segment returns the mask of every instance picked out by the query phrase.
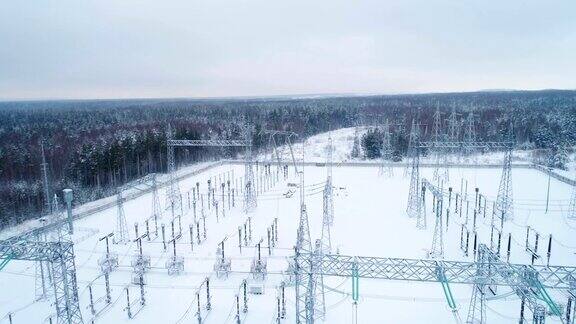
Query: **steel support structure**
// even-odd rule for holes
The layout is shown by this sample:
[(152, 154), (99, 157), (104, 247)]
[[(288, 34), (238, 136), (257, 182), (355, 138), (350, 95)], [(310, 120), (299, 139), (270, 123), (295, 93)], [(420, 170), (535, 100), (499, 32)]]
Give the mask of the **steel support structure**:
[(175, 205), (181, 204), (179, 191), (174, 175), (176, 169), (174, 151), (175, 147), (205, 147), (209, 146), (214, 147), (246, 147), (245, 158), (245, 178), (244, 183), (245, 187), (244, 196), (245, 194), (244, 209), (247, 213), (254, 210), (257, 204), (254, 177), (252, 149), (251, 128), (247, 126), (245, 130), (245, 140), (222, 140), (218, 139), (200, 140), (178, 140), (172, 139), (170, 126), (168, 131), (169, 136), (167, 142), (169, 167), (168, 171), (170, 175), (169, 180), (169, 193), (168, 198), (173, 210)]
[(29, 240), (31, 234), (24, 234), (24, 235), (6, 240), (0, 242), (0, 255), (11, 255), (13, 260), (24, 260), (50, 263), (50, 266), (53, 272), (53, 289), (55, 297), (55, 302), (57, 318), (57, 323), (64, 323), (68, 324), (83, 323), (82, 317), (79, 304), (74, 257), (73, 243), (64, 241), (56, 242), (41, 242)]
[[(351, 277), (355, 276), (362, 278), (426, 282), (437, 282), (444, 281), (455, 284), (469, 284), (474, 285), (474, 293), (471, 299), (471, 303), (474, 308), (472, 318), (477, 319), (482, 317), (482, 306), (482, 293), (488, 285), (503, 286), (511, 287), (519, 297), (525, 299), (536, 317), (541, 317), (543, 306), (542, 301), (546, 302), (552, 314), (560, 316), (555, 309), (554, 302), (547, 298), (547, 289), (556, 289), (564, 291), (569, 291), (575, 287), (576, 267), (560, 266), (537, 266), (507, 263), (503, 261), (486, 246), (482, 244), (479, 247), (479, 259), (475, 262), (422, 259), (411, 259), (376, 257), (366, 257), (324, 254), (320, 258), (315, 252), (301, 253), (297, 250), (295, 261), (296, 277), (311, 277), (318, 273), (324, 276)], [(308, 312), (298, 313), (298, 323), (314, 323), (313, 308), (307, 308)], [(312, 306), (315, 302), (307, 300), (305, 293), (301, 291), (296, 285), (297, 307), (307, 301)], [(438, 276), (440, 271), (444, 276)]]

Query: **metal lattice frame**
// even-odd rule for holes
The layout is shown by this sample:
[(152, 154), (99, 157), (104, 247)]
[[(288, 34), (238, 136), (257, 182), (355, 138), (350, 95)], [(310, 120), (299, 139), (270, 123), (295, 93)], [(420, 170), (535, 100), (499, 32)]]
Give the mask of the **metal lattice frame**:
[[(434, 282), (438, 281), (437, 269), (443, 269), (448, 282), (458, 284), (475, 284), (477, 280), (477, 262), (422, 259), (413, 259), (378, 257), (368, 257), (325, 254), (318, 262), (322, 263), (316, 267), (325, 276), (352, 277), (355, 265), (357, 268), (359, 277), (364, 278), (407, 281)], [(506, 265), (496, 265), (503, 275), (510, 271), (520, 273), (530, 270), (538, 274), (539, 281), (544, 288), (569, 290), (574, 283), (572, 278), (576, 278), (576, 267), (570, 266), (543, 266), (506, 263)], [(313, 259), (312, 253), (299, 253), (296, 257), (296, 262), (300, 269), (310, 269), (310, 264)], [(524, 284), (510, 282), (498, 275), (493, 277), (489, 284), (501, 286), (515, 286)]]
[[(435, 222), (432, 245), (429, 256), (435, 258), (442, 258), (444, 253), (443, 226), (443, 195), (440, 189), (430, 183), (427, 179), (423, 178), (422, 183), (423, 197), (425, 194), (425, 189), (428, 189), (433, 195), (434, 204), (433, 202), (434, 209), (433, 212), (435, 216)], [(422, 205), (424, 205), (424, 198), (422, 200)], [(421, 206), (420, 209), (424, 209), (424, 206)], [(426, 217), (426, 214), (420, 217)]]
[(496, 203), (497, 215), (504, 220), (509, 220), (513, 219), (513, 200), (512, 179), (511, 156), (512, 154), (510, 149), (508, 149), (505, 154), (502, 172)]
[(57, 318), (59, 323), (74, 324), (83, 322), (78, 299), (78, 293), (74, 257), (73, 242), (40, 242), (27, 240), (28, 235), (24, 235), (16, 238), (0, 241), (0, 255), (11, 255), (13, 260), (21, 260), (45, 262), (49, 262), (53, 271), (53, 280)]
[(205, 147), (209, 146), (216, 147), (246, 147), (245, 162), (245, 178), (244, 185), (246, 186), (245, 193), (244, 209), (247, 213), (253, 211), (257, 206), (254, 178), (252, 150), (251, 128), (246, 126), (246, 139), (242, 140), (222, 140), (218, 139), (200, 140), (176, 140), (172, 139), (172, 133), (169, 126), (167, 139), (168, 155), (169, 189), (167, 197), (174, 214), (174, 210), (175, 206), (181, 205), (181, 198), (178, 186), (174, 174), (176, 169), (174, 152), (174, 148), (179, 147)]
[[(297, 278), (312, 278), (316, 275), (346, 277), (354, 277), (406, 281), (437, 282), (441, 280), (437, 273), (443, 273), (442, 280), (453, 283), (474, 285), (468, 322), (485, 320), (485, 293), (488, 285), (497, 286), (509, 286), (522, 299), (527, 302), (539, 324), (543, 322), (542, 309), (545, 309), (541, 301), (546, 302), (551, 309), (553, 315), (561, 316), (561, 312), (547, 294), (546, 289), (560, 289), (570, 291), (574, 290), (576, 274), (576, 267), (558, 266), (535, 266), (520, 264), (511, 264), (503, 261), (485, 245), (480, 244), (477, 262), (432, 260), (428, 259), (412, 259), (334, 255), (320, 254), (314, 252), (300, 253), (296, 249), (295, 266)], [(298, 314), (297, 323), (313, 323), (315, 318), (314, 313), (314, 300), (308, 297), (311, 290), (317, 288), (308, 281), (310, 288), (303, 293), (300, 286), (296, 285), (297, 306)], [(301, 306), (305, 306), (303, 312)]]

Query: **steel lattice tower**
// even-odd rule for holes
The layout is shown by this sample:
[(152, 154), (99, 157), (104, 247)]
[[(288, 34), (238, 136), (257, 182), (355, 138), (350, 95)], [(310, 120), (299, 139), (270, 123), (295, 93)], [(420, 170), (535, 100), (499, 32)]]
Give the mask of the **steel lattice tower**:
[(392, 159), (392, 155), (393, 151), (391, 141), (390, 125), (389, 124), (388, 119), (386, 119), (383, 129), (383, 141), (381, 151), (381, 164), (379, 170), (380, 174), (384, 174), (389, 177), (393, 176), (393, 167), (389, 164)]
[(314, 298), (308, 298), (313, 304), (308, 306), (313, 309), (312, 318), (313, 320), (318, 319), (324, 319), (326, 314), (325, 299), (325, 290), (322, 271), (321, 266), (324, 255), (325, 254), (322, 247), (322, 243), (317, 239), (313, 256), (314, 260), (313, 264), (312, 275), (313, 280), (312, 281), (313, 285), (309, 287), (308, 294)]
[(246, 213), (253, 211), (257, 205), (256, 195), (256, 191), (254, 179), (253, 160), (252, 151), (252, 129), (246, 122), (245, 129), (245, 136), (248, 143), (246, 147), (245, 168), (245, 177), (244, 181), (246, 188), (245, 187), (244, 204), (244, 209)]
[(448, 135), (449, 141), (455, 142), (458, 141), (460, 132), (460, 123), (457, 119), (457, 116), (456, 109), (453, 107), (452, 111), (449, 116), (448, 121)]
[[(467, 117), (466, 122), (466, 127), (464, 137), (464, 142), (467, 143), (472, 143), (476, 142), (476, 133), (475, 128), (474, 117), (473, 112), (470, 112)], [(466, 154), (470, 154), (473, 150), (473, 149), (469, 147), (465, 147), (465, 152)]]
[[(513, 219), (513, 200), (512, 177), (511, 158), (512, 160), (512, 144), (505, 150), (502, 174), (499, 187), (496, 203), (496, 207), (499, 215), (498, 216), (505, 220), (509, 220)], [(512, 125), (510, 125), (509, 135), (509, 139), (512, 139)]]
[(114, 239), (114, 243), (119, 244), (124, 244), (128, 243), (130, 239), (127, 227), (126, 219), (123, 207), (123, 200), (122, 193), (119, 189), (117, 195), (117, 212), (115, 232)]
[(435, 258), (443, 258), (444, 247), (443, 238), (443, 233), (442, 206), (442, 200), (439, 200), (435, 198), (435, 208), (434, 212), (435, 218), (435, 224), (433, 236), (432, 247), (430, 253), (430, 257)]
[[(441, 125), (441, 114), (438, 106), (433, 116), (433, 125), (432, 142), (438, 143), (443, 140), (442, 136)], [(443, 154), (436, 152), (436, 161), (433, 174), (433, 179), (436, 183), (440, 182), (441, 175), (439, 173), (440, 166), (441, 160), (441, 155), (445, 155), (445, 151)]]
[(320, 244), (321, 253), (331, 253), (331, 226), (333, 225), (334, 217), (333, 187), (332, 182), (333, 147), (333, 143), (330, 135), (328, 139), (327, 166), (327, 177), (323, 192), (323, 206), (322, 229)]
[[(51, 271), (49, 263), (40, 260), (35, 262), (35, 294), (36, 300), (43, 300), (47, 298), (51, 289), (50, 288), (50, 277), (49, 272)], [(39, 233), (36, 237), (37, 242), (45, 242), (45, 233)]]
[(419, 150), (418, 146), (419, 138), (419, 126), (413, 121), (410, 135), (411, 151), (412, 149), (411, 156), (412, 159), (411, 164), (411, 173), (407, 211), (407, 215), (411, 218), (415, 218), (419, 216), (422, 211), (421, 199), (420, 192), (421, 188), (420, 186), (419, 163)]
[(476, 269), (477, 281), (473, 286), (473, 290), (470, 301), (467, 317), (466, 324), (486, 324), (486, 281), (489, 280), (489, 274), (487, 270), (489, 267), (484, 256), (484, 252), (481, 249), (478, 253), (476, 264)]
[(162, 210), (160, 204), (158, 192), (157, 179), (155, 173), (152, 178), (152, 218), (158, 218), (158, 219), (162, 217)]
[[(453, 107), (448, 119), (448, 141), (453, 142), (458, 142), (460, 137), (460, 130), (461, 124), (459, 120), (457, 119), (457, 115), (455, 107)], [(456, 149), (451, 149), (450, 148), (449, 153), (455, 155), (454, 153), (457, 153)], [(459, 155), (456, 155), (455, 158), (459, 159)]]
[[(168, 206), (170, 206), (172, 217), (173, 220), (176, 217), (177, 207), (181, 206), (181, 197), (180, 192), (179, 185), (175, 178), (176, 167), (175, 158), (174, 146), (170, 145), (167, 145), (167, 156), (169, 180), (168, 188), (166, 194), (166, 202)], [(172, 128), (170, 124), (168, 124), (167, 133), (167, 142), (169, 143), (173, 138), (173, 133)]]
[[(408, 159), (413, 158), (418, 149), (419, 135), (419, 125), (418, 127), (414, 118), (411, 123), (411, 127), (410, 131), (407, 152), (407, 157)], [(407, 176), (411, 165), (410, 166), (407, 162), (405, 169), (404, 170), (404, 176)]]

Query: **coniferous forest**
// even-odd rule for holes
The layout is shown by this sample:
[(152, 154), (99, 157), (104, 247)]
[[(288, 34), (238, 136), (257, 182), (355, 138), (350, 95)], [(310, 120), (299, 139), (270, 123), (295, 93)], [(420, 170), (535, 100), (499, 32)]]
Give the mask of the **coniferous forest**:
[[(160, 99), (69, 101), (0, 102), (0, 228), (41, 216), (45, 211), (44, 192), (41, 173), (41, 145), (45, 151), (51, 194), (70, 186), (75, 192), (75, 203), (79, 204), (112, 194), (115, 187), (149, 173), (166, 171), (166, 129), (170, 122), (176, 139), (228, 139), (241, 137), (244, 119), (254, 126), (253, 141), (256, 150), (264, 148), (268, 140), (258, 132), (263, 129), (289, 130), (299, 134), (300, 139), (331, 129), (361, 125), (381, 125), (387, 118), (391, 125), (393, 158), (399, 161), (406, 153), (411, 122), (415, 117), (420, 121), (425, 137), (429, 136), (434, 112), (438, 109), (442, 112), (444, 126), (449, 113), (455, 109), (462, 124), (471, 112), (474, 117), (477, 140), (501, 140), (505, 138), (511, 121), (516, 143), (520, 149), (542, 149), (548, 153), (551, 166), (562, 168), (566, 164), (567, 153), (576, 143), (576, 91), (547, 90), (543, 91), (514, 91), (405, 95), (312, 98), (290, 98), (286, 97), (245, 99)], [(232, 149), (196, 148), (177, 150), (176, 160), (179, 166), (212, 159), (236, 156), (241, 151)], [(382, 133), (375, 129), (362, 136), (362, 143), (366, 158), (379, 158)]]

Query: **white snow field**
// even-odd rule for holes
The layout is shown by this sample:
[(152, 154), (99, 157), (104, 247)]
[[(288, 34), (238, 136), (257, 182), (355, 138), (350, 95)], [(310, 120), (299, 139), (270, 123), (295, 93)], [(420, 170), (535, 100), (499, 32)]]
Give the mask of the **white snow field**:
[[(200, 293), (203, 323), (235, 323), (236, 299), (242, 280), (250, 277), (250, 264), (256, 253), (255, 245), (263, 238), (262, 256), (268, 260), (268, 274), (263, 295), (248, 294), (248, 312), (240, 312), (242, 323), (275, 323), (277, 286), (286, 279), (287, 259), (293, 255), (299, 214), (298, 178), (291, 166), (288, 178), (258, 194), (258, 205), (255, 211), (247, 215), (242, 210), (241, 198), (236, 197), (236, 207), (228, 209), (227, 194), (217, 220), (214, 207), (206, 208), (207, 239), (200, 244), (190, 245), (189, 226), (194, 218), (192, 209), (187, 209), (182, 219), (182, 236), (177, 242), (177, 254), (185, 259), (184, 273), (169, 276), (164, 264), (174, 252), (170, 244), (164, 252), (161, 238), (143, 239), (143, 253), (151, 257), (151, 268), (145, 275), (145, 306), (141, 307), (139, 286), (132, 284), (131, 260), (137, 252), (136, 242), (123, 245), (110, 244), (112, 252), (118, 254), (119, 267), (110, 274), (112, 302), (108, 307), (104, 301), (105, 288), (98, 261), (105, 254), (106, 246), (99, 238), (114, 231), (117, 210), (113, 207), (74, 222), (76, 231), (74, 236), (79, 297), (84, 322), (109, 323), (198, 323), (196, 292), (206, 277), (210, 277), (211, 311), (205, 312), (205, 292)], [(333, 169), (335, 215), (332, 233), (333, 252), (348, 255), (411, 258), (426, 258), (432, 242), (433, 227), (431, 199), (427, 201), (428, 225), (425, 230), (416, 230), (415, 221), (406, 216), (409, 181), (401, 167), (394, 168), (392, 177), (380, 175), (377, 165), (355, 166), (340, 166)], [(504, 224), (503, 252), (508, 233), (512, 233), (511, 262), (530, 264), (530, 257), (524, 247), (527, 225), (539, 233), (541, 258), (535, 263), (545, 264), (548, 235), (553, 234), (550, 265), (576, 265), (576, 221), (565, 218), (572, 189), (570, 185), (550, 179), (550, 207), (545, 211), (548, 177), (536, 170), (525, 168), (513, 168), (514, 219)], [(472, 286), (451, 284), (459, 312), (455, 315), (447, 305), (440, 283), (426, 283), (359, 279), (358, 323), (457, 323), (458, 316), (465, 320)], [(12, 314), (12, 323), (44, 323), (55, 312), (51, 300), (34, 302), (34, 284), (35, 268), (33, 262), (11, 261), (0, 273), (0, 322), (8, 323), (8, 313)], [(489, 200), (488, 205), (497, 197), (501, 168), (454, 168), (449, 170), (449, 180), (456, 193), (462, 185), (467, 186), (468, 199), (474, 202), (474, 187)], [(326, 323), (351, 323), (353, 315), (350, 278), (326, 277)], [(320, 237), (322, 222), (322, 190), (327, 168), (320, 166), (305, 166), (305, 196), (313, 240)], [(198, 181), (202, 195), (206, 193), (208, 179), (217, 182), (230, 178), (237, 187), (245, 166), (238, 164), (224, 164), (180, 181), (179, 185), (187, 208), (189, 192)], [(520, 301), (509, 288), (499, 287), (497, 296), (490, 296), (487, 306), (487, 323), (515, 323), (520, 310)], [(460, 247), (460, 231), (466, 208), (461, 216), (452, 213), (444, 236), (446, 260), (473, 260), (472, 251), (466, 257)], [(139, 223), (140, 234), (145, 233), (144, 220), (151, 216), (151, 193), (124, 203), (130, 238), (134, 239), (134, 224)], [(213, 270), (218, 245), (225, 237), (225, 255), (231, 259), (231, 273), (227, 279), (218, 279)], [(481, 243), (490, 244), (490, 207), (486, 215), (479, 215), (477, 221), (478, 238)], [(238, 245), (238, 227), (243, 225), (250, 216), (252, 225), (252, 241), (240, 251)], [(283, 323), (295, 323), (295, 295), (293, 287), (286, 287), (286, 318)], [(269, 255), (267, 247), (267, 229), (278, 218), (278, 242)], [(159, 222), (166, 225), (166, 236), (170, 237), (170, 215), (166, 210)], [(92, 284), (96, 315), (90, 312), (88, 284)], [(132, 319), (127, 318), (125, 287), (130, 291)], [(551, 296), (561, 305), (566, 304), (566, 296), (553, 291)], [(433, 168), (421, 168), (422, 177), (432, 180)], [(164, 189), (159, 191), (161, 204), (165, 204)], [(558, 318), (547, 317), (549, 323), (560, 322)], [(296, 191), (290, 198), (284, 195), (291, 190)], [(261, 166), (256, 173), (258, 180), (263, 169)]]

